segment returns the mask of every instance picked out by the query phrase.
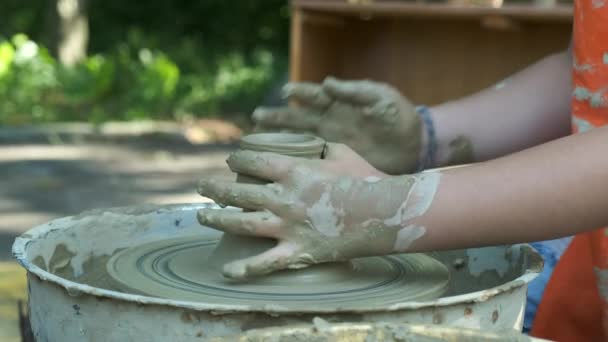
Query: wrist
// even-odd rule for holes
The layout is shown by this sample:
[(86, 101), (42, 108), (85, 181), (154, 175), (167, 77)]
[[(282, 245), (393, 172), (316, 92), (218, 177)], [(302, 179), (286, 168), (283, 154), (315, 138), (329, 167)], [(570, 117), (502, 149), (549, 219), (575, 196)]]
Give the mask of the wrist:
[(435, 158), (436, 167), (465, 164), (474, 162), (473, 149), (473, 145), (470, 137), (464, 131), (468, 131), (466, 122), (462, 122), (463, 114), (459, 111), (454, 111), (443, 105), (430, 108), (431, 116), (435, 125), (437, 141), (437, 148)]
[(436, 107), (426, 108), (426, 114), (427, 118), (425, 124), (429, 123), (433, 125), (432, 129), (433, 135), (429, 136), (426, 132), (428, 132), (429, 128), (423, 128), (422, 143), (422, 153), (432, 154), (432, 158), (427, 157), (432, 163), (425, 165), (424, 169), (440, 167), (470, 163), (474, 161), (473, 152), (473, 147), (469, 137), (461, 133), (461, 130), (453, 128), (450, 124), (450, 118), (454, 118), (454, 113), (446, 111), (441, 105)]

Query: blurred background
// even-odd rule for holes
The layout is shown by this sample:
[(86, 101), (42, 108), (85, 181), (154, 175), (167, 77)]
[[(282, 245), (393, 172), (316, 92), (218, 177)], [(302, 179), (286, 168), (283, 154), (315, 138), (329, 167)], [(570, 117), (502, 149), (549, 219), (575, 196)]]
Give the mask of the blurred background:
[(227, 173), (224, 160), (243, 130), (250, 127), (249, 115), (256, 104), (276, 102), (277, 91), (286, 80), (289, 32), (289, 6), (286, 0), (194, 1), (161, 0), (138, 2), (115, 0), (2, 0), (0, 4), (0, 341), (19, 340), (16, 300), (25, 298), (23, 273), (11, 261), (10, 248), (15, 236), (32, 227), (56, 217), (74, 214), (91, 208), (150, 203), (192, 202), (202, 200), (195, 192), (197, 180), (204, 173)]
[(289, 13), (287, 1), (279, 0), (229, 2), (225, 1), (152, 1), (140, 4), (114, 0), (103, 1), (83, 0), (5, 0), (0, 3), (0, 99), (0, 124), (25, 124), (62, 121), (76, 121), (101, 122), (109, 120), (134, 120), (138, 119), (181, 120), (190, 117), (208, 117), (243, 114), (250, 111), (264, 96), (272, 82), (284, 76), (287, 64)]
[(571, 22), (569, 1), (542, 0), (322, 1), (253, 0), (225, 1), (158, 0), (143, 2), (115, 0), (0, 0), (0, 340), (19, 340), (16, 301), (25, 298), (23, 272), (11, 261), (10, 248), (15, 237), (30, 228), (57, 217), (75, 214), (88, 209), (149, 203), (172, 203), (202, 201), (195, 191), (197, 180), (203, 174), (230, 176), (224, 161), (242, 133), (251, 129), (250, 113), (257, 105), (281, 105), (280, 88), (288, 80), (320, 81), (329, 74), (345, 78), (368, 78), (391, 83), (416, 102), (430, 104), (463, 95), (492, 84), (538, 58), (567, 46)]

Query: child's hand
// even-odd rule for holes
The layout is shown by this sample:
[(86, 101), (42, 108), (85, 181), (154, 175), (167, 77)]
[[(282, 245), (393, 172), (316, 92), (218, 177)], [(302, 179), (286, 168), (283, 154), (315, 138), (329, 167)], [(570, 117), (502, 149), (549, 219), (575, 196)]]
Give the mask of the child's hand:
[(413, 172), (417, 169), (421, 148), (421, 123), (413, 105), (394, 88), (386, 84), (368, 81), (341, 81), (328, 77), (322, 84), (304, 83), (294, 83), (286, 85), (284, 89), (285, 97), (295, 100), (302, 106), (298, 107), (258, 108), (253, 115), (259, 130), (283, 128), (299, 131), (308, 131), (327, 140), (346, 144), (351, 147), (378, 169), (391, 174), (400, 174)]
[(233, 153), (228, 160), (229, 167), (235, 172), (274, 182), (266, 185), (242, 184), (211, 179), (203, 179), (199, 185), (199, 192), (219, 203), (254, 210), (253, 212), (236, 212), (232, 210), (204, 209), (199, 211), (198, 218), (201, 224), (232, 233), (272, 238), (279, 240), (277, 246), (259, 255), (229, 263), (224, 268), (224, 275), (230, 278), (245, 278), (287, 268), (299, 268), (318, 263), (342, 260), (371, 255), (379, 255), (406, 251), (413, 242), (425, 234), (425, 228), (411, 223), (413, 219), (423, 214), (430, 206), (439, 182), (440, 173), (430, 173), (396, 177), (386, 176), (373, 168), (344, 145), (330, 145), (327, 160), (310, 160), (283, 156), (278, 154), (243, 151)]

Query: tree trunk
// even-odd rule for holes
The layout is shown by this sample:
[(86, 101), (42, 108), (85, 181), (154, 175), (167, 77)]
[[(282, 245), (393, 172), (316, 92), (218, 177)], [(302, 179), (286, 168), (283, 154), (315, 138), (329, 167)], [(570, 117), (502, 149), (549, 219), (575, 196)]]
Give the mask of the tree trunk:
[(86, 56), (89, 37), (89, 29), (87, 13), (87, 4), (88, 0), (56, 0), (56, 7), (58, 30), (58, 36), (56, 48), (57, 55), (61, 63), (65, 65), (70, 66), (84, 59)]

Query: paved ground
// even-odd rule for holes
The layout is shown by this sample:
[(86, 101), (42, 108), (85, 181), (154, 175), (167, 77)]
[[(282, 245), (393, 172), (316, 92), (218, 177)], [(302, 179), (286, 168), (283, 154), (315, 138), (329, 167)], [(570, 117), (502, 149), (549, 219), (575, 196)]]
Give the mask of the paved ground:
[(206, 120), (203, 125), (192, 124), (186, 130), (173, 123), (133, 124), (114, 124), (95, 129), (83, 124), (64, 124), (42, 128), (12, 129), (0, 128), (0, 260), (9, 257), (11, 238), (36, 225), (56, 217), (71, 215), (93, 208), (132, 205), (147, 203), (173, 203), (199, 201), (200, 197), (195, 192), (198, 178), (206, 174), (220, 174), (231, 176), (225, 165), (226, 155), (237, 146), (227, 141), (233, 140), (241, 133), (236, 127), (218, 121)]
[(20, 142), (19, 144), (2, 142), (0, 146), (0, 322), (0, 341), (17, 340), (16, 299), (24, 297), (24, 276), (20, 269), (11, 264), (10, 248), (14, 237), (32, 227), (54, 218), (74, 214), (93, 208), (134, 205), (145, 203), (180, 203), (201, 201), (201, 197), (195, 192), (197, 181), (201, 176), (211, 174), (232, 177), (225, 164), (226, 155), (235, 148), (234, 144), (211, 144), (193, 145), (184, 140), (149, 138), (128, 139), (119, 143), (115, 141), (58, 144)]

